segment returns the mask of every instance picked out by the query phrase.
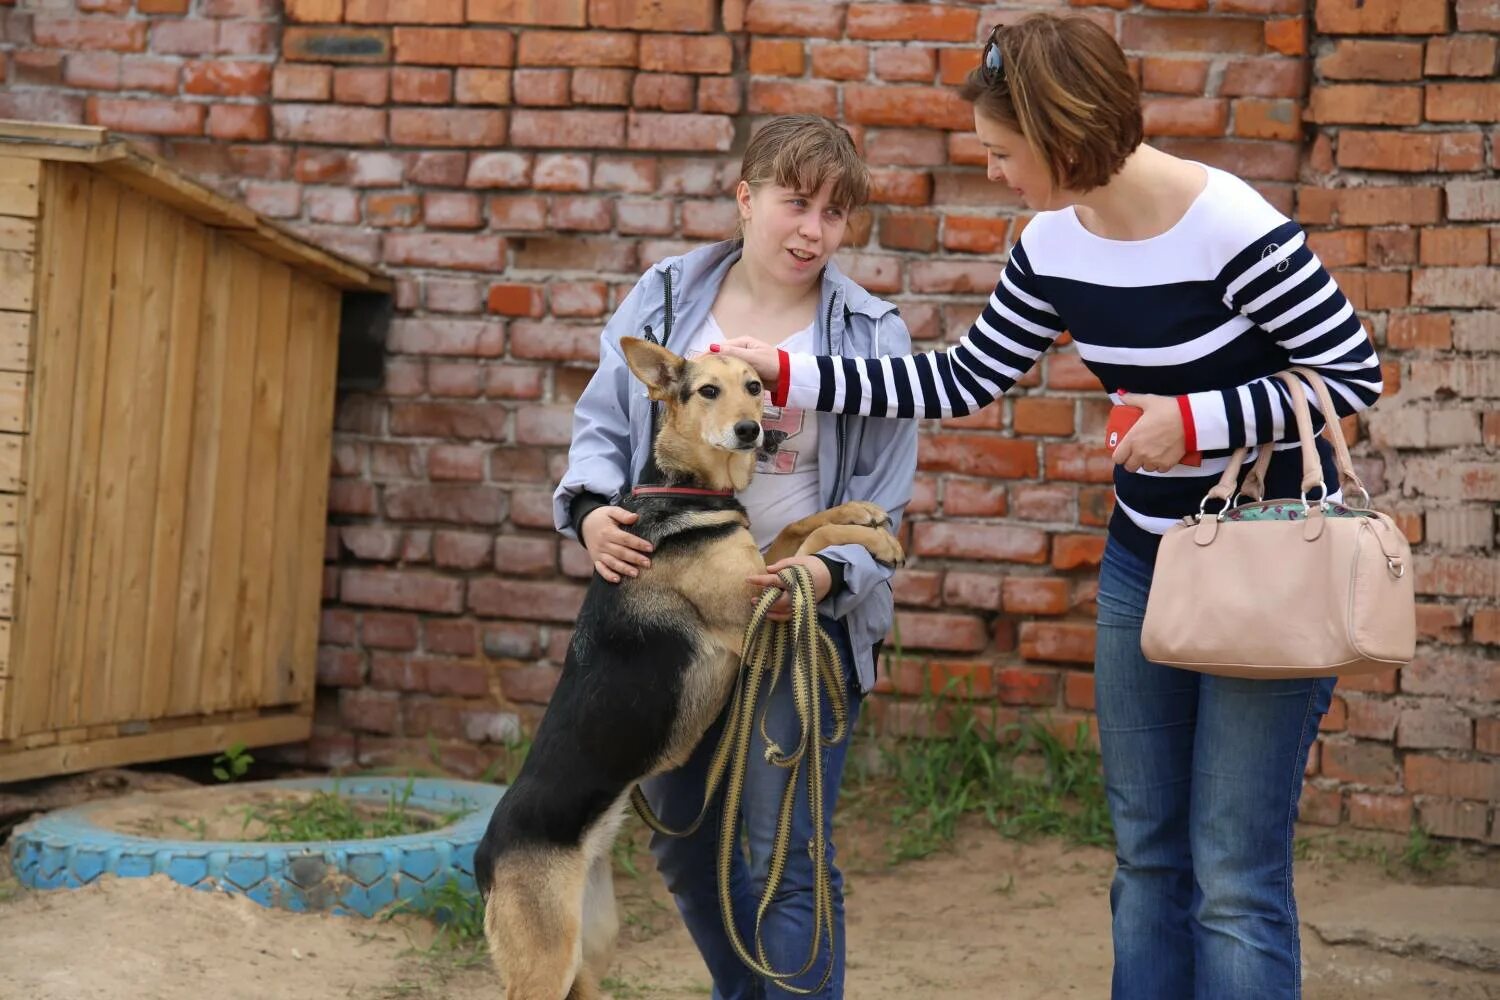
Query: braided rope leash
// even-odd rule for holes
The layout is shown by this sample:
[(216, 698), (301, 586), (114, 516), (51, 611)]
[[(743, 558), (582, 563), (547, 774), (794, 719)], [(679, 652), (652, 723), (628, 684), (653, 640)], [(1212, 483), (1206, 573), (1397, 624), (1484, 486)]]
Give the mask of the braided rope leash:
[[(823, 749), (837, 745), (848, 735), (848, 704), (836, 646), (818, 622), (816, 597), (811, 574), (804, 566), (791, 566), (777, 574), (791, 599), (791, 618), (785, 623), (769, 621), (767, 616), (783, 590), (769, 587), (759, 598), (746, 629), (740, 673), (732, 698), (724, 733), (710, 763), (703, 804), (696, 819), (683, 830), (671, 830), (654, 814), (638, 786), (632, 790), (632, 803), (647, 826), (664, 836), (681, 837), (693, 833), (701, 825), (721, 784), (725, 786), (718, 854), (718, 885), (723, 919), (731, 945), (745, 966), (792, 994), (809, 995), (822, 990), (830, 978), (835, 950), (835, 926), (824, 809)], [(744, 780), (760, 702), (767, 699), (785, 674), (791, 686), (800, 732), (797, 746), (786, 752), (767, 734), (762, 711), (759, 726), (766, 761), (790, 772), (781, 802), (765, 883), (757, 909), (753, 956), (742, 938), (733, 911), (729, 875), (733, 853), (737, 848)], [(807, 960), (798, 970), (775, 970), (766, 955), (762, 935), (762, 921), (784, 877), (790, 844), (794, 805), (799, 783), (806, 783), (813, 835), (808, 847), (814, 874), (814, 925)], [(788, 982), (806, 974), (815, 964), (821, 940), (827, 939), (828, 959), (819, 985), (803, 989)], [(826, 736), (820, 730), (825, 696), (834, 720)]]

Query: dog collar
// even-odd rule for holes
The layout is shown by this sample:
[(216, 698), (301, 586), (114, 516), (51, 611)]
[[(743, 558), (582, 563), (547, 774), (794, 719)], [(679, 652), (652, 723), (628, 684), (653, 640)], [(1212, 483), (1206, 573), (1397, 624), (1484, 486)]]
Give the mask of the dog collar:
[(662, 496), (703, 496), (727, 498), (734, 495), (734, 490), (719, 490), (691, 487), (649, 486), (639, 486), (632, 489), (631, 493), (632, 497), (647, 495)]

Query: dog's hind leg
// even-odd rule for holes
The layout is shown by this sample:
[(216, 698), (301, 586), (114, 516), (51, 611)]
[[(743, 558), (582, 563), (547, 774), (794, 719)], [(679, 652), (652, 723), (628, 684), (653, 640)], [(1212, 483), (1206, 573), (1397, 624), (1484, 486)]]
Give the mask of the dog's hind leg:
[(498, 864), (486, 907), (485, 928), (491, 954), (506, 984), (506, 1000), (564, 1000), (582, 965), (583, 919), (582, 907), (587, 873), (581, 849), (547, 848), (512, 852)]

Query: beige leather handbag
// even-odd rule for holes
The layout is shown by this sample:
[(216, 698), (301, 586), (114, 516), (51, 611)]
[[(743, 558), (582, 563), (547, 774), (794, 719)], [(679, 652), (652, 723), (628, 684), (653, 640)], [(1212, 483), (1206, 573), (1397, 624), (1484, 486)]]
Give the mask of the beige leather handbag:
[[(1236, 488), (1246, 449), (1236, 450), (1218, 483), (1207, 494), (1198, 512), (1170, 528), (1160, 546), (1141, 634), (1143, 655), (1154, 662), (1210, 674), (1246, 678), (1324, 677), (1385, 671), (1409, 663), (1416, 647), (1414, 589), (1409, 544), (1390, 517), (1369, 508), (1369, 495), (1354, 470), (1339, 420), (1327, 421), (1343, 492), (1343, 503), (1328, 502), (1306, 397), (1295, 372), (1312, 385), (1324, 414), (1335, 413), (1328, 389), (1316, 371), (1299, 366), (1279, 375), (1289, 388), (1300, 438), (1303, 467), (1301, 500), (1263, 500), (1265, 474), (1273, 449), (1263, 445), (1243, 485)], [(1216, 499), (1222, 506), (1216, 514), (1206, 508)]]

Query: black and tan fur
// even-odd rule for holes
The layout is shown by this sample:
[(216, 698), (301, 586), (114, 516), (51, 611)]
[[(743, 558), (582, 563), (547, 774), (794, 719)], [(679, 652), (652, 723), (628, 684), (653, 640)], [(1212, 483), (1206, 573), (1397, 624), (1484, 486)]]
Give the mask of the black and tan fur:
[[(496, 808), (475, 856), (476, 877), (486, 900), (485, 924), (490, 950), (507, 984), (506, 1000), (595, 1000), (618, 935), (609, 852), (635, 783), (683, 764), (726, 702), (738, 669), (739, 647), (756, 592), (746, 580), (767, 566), (752, 539), (745, 511), (733, 497), (636, 496), (623, 504), (641, 515), (632, 529), (654, 544), (650, 567), (614, 586), (595, 576), (586, 594), (559, 683), (520, 773)], [(753, 371), (740, 361), (710, 355), (689, 362), (645, 340), (622, 339), (626, 361), (665, 411), (652, 451), (666, 485), (742, 490), (750, 482), (761, 437), (762, 386)], [(780, 534), (766, 556), (771, 561), (844, 543), (863, 544), (880, 561), (899, 564), (903, 554), (883, 509), (854, 501), (794, 523)]]

